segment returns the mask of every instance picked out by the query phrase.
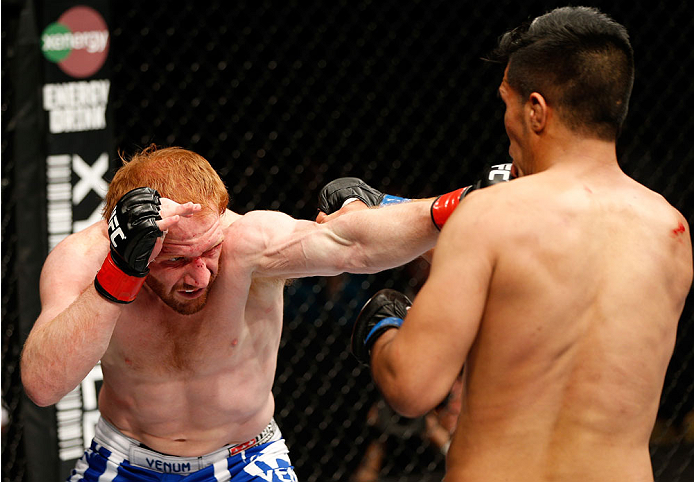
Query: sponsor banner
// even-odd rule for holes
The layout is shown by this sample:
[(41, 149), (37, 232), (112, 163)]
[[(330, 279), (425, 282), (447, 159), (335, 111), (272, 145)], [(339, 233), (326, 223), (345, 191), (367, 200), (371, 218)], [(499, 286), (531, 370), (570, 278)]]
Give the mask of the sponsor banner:
[[(43, 1), (40, 10), (43, 16), (39, 35), (44, 67), (42, 103), (47, 128), (46, 187), (48, 248), (52, 249), (69, 234), (79, 231), (100, 219), (108, 184), (107, 178), (114, 155), (111, 113), (109, 100), (111, 85), (109, 55), (111, 43), (110, 4), (109, 0), (61, 1)], [(98, 364), (81, 384), (57, 404), (54, 425), (48, 431), (56, 434), (55, 446), (46, 451), (55, 453), (61, 473), (55, 475), (55, 479), (65, 479), (91, 440), (98, 415), (97, 398), (102, 378), (101, 369)], [(47, 441), (36, 441), (38, 445)]]
[(113, 143), (109, 98), (111, 83), (108, 56), (110, 47), (109, 2), (92, 0), (83, 2), (51, 1), (44, 4), (44, 27), (40, 35), (41, 49), (44, 59), (43, 109), (47, 118), (48, 135), (47, 178), (47, 201), (49, 250), (68, 235), (80, 230), (99, 219), (107, 187), (106, 176), (111, 166)]
[[(71, 2), (48, 2), (48, 10), (47, 15), (50, 22), (44, 29), (41, 35), (41, 49), (47, 60), (57, 65), (62, 72), (72, 79), (82, 79), (91, 77), (98, 73), (106, 63), (110, 41), (110, 35), (108, 26), (104, 17), (106, 2), (97, 2), (103, 5), (92, 2), (93, 6)], [(52, 18), (57, 12), (58, 18)]]

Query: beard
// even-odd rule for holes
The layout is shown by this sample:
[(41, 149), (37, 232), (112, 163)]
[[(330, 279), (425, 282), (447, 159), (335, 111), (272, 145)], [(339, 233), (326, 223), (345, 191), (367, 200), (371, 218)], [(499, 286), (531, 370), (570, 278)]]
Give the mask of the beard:
[(211, 276), (208, 284), (201, 295), (194, 299), (186, 300), (181, 300), (176, 298), (176, 291), (188, 289), (196, 289), (183, 284), (179, 286), (175, 286), (171, 290), (167, 290), (164, 285), (155, 278), (149, 275), (146, 279), (146, 283), (151, 290), (168, 306), (178, 313), (185, 315), (191, 315), (200, 311), (206, 305), (209, 292), (218, 273)]

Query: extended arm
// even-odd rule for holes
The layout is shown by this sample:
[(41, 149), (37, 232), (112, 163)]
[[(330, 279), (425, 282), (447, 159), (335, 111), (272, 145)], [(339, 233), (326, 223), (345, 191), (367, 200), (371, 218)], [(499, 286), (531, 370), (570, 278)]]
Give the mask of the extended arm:
[[(411, 199), (386, 194), (370, 186), (358, 178), (350, 177), (336, 179), (325, 186), (319, 194), (319, 211), (316, 221), (320, 223), (324, 223), (352, 211), (374, 207), (378, 208), (390, 205), (411, 201)], [(431, 220), (440, 230), (461, 201), (469, 194), (474, 191), (497, 184), (509, 181), (512, 177), (512, 167), (510, 163), (492, 165), (485, 172), (481, 179), (473, 184), (439, 196), (430, 205)], [(420, 256), (431, 264), (434, 250), (431, 249)]]
[[(316, 220), (320, 223), (326, 222), (347, 212), (364, 207), (379, 207), (411, 201), (411, 199), (386, 194), (374, 188), (358, 178), (350, 177), (346, 177), (333, 180), (322, 188), (318, 196), (319, 212)], [(512, 164), (508, 163), (491, 165), (479, 180), (473, 184), (442, 195), (437, 197), (431, 206), (431, 219), (440, 230), (460, 202), (469, 194), (474, 191), (497, 184), (507, 182), (513, 178)], [(355, 209), (354, 204), (361, 205)]]
[(414, 259), (434, 246), (439, 232), (431, 222), (430, 211), (431, 199), (394, 205), (379, 209), (365, 209), (347, 213), (323, 224), (299, 220), (278, 213), (258, 212), (247, 215), (243, 224), (238, 224), (259, 231), (255, 226), (263, 226), (255, 237), (262, 245), (254, 272), (260, 276), (272, 276), (289, 278), (324, 275), (335, 275), (343, 272), (360, 273), (372, 273), (402, 265)]

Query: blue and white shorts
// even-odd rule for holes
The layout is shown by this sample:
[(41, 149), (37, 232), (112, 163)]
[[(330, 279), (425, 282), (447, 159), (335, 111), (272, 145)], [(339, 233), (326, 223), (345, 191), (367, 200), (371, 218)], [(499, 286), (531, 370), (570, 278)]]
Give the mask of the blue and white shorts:
[(198, 457), (181, 457), (162, 454), (144, 447), (136, 440), (126, 436), (101, 417), (97, 424), (93, 441), (68, 478), (67, 482), (152, 482), (156, 481), (169, 482), (236, 482), (298, 482), (288, 455), (288, 449), (274, 420), (253, 440), (238, 445), (228, 445), (212, 453)]

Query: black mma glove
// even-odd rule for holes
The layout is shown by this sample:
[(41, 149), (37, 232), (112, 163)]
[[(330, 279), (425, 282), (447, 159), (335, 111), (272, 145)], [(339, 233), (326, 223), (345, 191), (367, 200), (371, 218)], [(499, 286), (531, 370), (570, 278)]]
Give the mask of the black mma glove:
[(413, 303), (403, 294), (395, 290), (389, 289), (383, 289), (370, 298), (359, 313), (354, 325), (351, 340), (351, 351), (360, 362), (366, 365), (370, 365), (370, 358), (371, 348), (377, 339), (388, 329), (397, 328), (401, 326), (409, 308)]
[(377, 207), (390, 204), (408, 201), (409, 199), (385, 194), (370, 186), (360, 179), (353, 177), (343, 177), (330, 182), (320, 191), (318, 203), (320, 211), (327, 214), (331, 214), (337, 211), (345, 205), (348, 200), (357, 199), (363, 202), (369, 207)]
[(96, 276), (94, 282), (97, 291), (108, 300), (119, 303), (129, 303), (134, 300), (149, 272), (147, 265), (157, 239), (163, 234), (155, 222), (162, 219), (159, 213), (161, 203), (158, 191), (146, 187), (140, 187), (128, 192), (119, 200), (110, 217), (108, 224), (108, 233), (110, 241), (110, 252)]
[(431, 210), (432, 220), (437, 228), (440, 230), (462, 199), (472, 191), (511, 180), (511, 163), (494, 165), (486, 172), (485, 177), (474, 184), (440, 196), (432, 203)]

